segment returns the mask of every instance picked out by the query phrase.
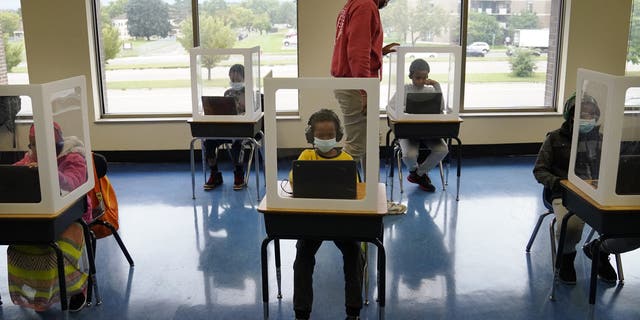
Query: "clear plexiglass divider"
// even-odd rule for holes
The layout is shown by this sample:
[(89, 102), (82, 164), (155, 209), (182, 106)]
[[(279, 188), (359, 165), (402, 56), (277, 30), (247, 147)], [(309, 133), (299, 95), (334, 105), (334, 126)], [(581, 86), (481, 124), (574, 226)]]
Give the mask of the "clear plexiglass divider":
[(602, 206), (640, 206), (640, 185), (638, 177), (640, 173), (640, 93), (640, 77), (617, 76), (579, 68), (577, 76), (576, 102), (568, 180)]
[[(396, 52), (389, 55), (388, 71), (389, 73), (387, 114), (394, 120), (457, 120), (459, 115), (461, 87), (461, 47), (454, 45), (439, 45), (437, 46), (425, 46), (415, 47), (401, 46), (396, 48)], [(409, 70), (411, 63), (418, 59), (424, 59), (430, 66), (429, 78), (437, 81), (441, 88), (443, 107), (442, 113), (434, 114), (406, 113), (406, 94), (412, 83), (409, 77)], [(436, 91), (433, 86), (425, 86), (425, 90)]]
[(39, 183), (40, 202), (0, 203), (0, 214), (54, 214), (71, 205), (94, 187), (93, 167), (88, 122), (88, 110), (86, 92), (86, 81), (84, 75), (70, 78), (41, 84), (17, 85), (0, 85), (0, 96), (25, 96), (30, 98), (33, 108), (34, 137), (30, 138), (29, 148), (20, 148), (29, 155), (24, 159), (31, 159), (29, 164), (36, 166)]
[[(378, 203), (379, 140), (379, 97), (380, 83), (378, 78), (273, 78), (270, 73), (264, 78), (265, 126), (265, 131), (270, 133), (265, 138), (266, 201), (267, 209), (302, 209), (306, 211), (376, 212)], [(366, 182), (365, 197), (358, 199), (330, 199), (308, 198), (295, 198), (283, 191), (289, 187), (283, 187), (283, 181), (278, 179), (278, 161), (283, 159), (278, 159), (279, 138), (287, 136), (291, 139), (296, 140), (290, 135), (295, 134), (302, 138), (306, 133), (278, 132), (276, 120), (276, 96), (278, 90), (296, 90), (310, 94), (323, 94), (320, 99), (312, 99), (316, 101), (323, 101), (321, 106), (315, 105), (305, 105), (305, 99), (301, 99), (300, 113), (310, 114), (322, 108), (334, 109), (337, 104), (332, 90), (366, 90), (367, 98), (366, 131), (366, 161), (364, 177)], [(343, 120), (341, 112), (336, 110), (338, 117)]]
[[(190, 50), (190, 60), (192, 103), (192, 117), (194, 121), (215, 122), (255, 122), (261, 117), (262, 113), (260, 62), (260, 46), (249, 48), (237, 48), (217, 49), (197, 47)], [(229, 72), (235, 65), (241, 65), (244, 70), (244, 80), (241, 87), (234, 88)], [(237, 106), (237, 112), (229, 112), (223, 97), (234, 98)], [(213, 111), (204, 112), (206, 108)]]

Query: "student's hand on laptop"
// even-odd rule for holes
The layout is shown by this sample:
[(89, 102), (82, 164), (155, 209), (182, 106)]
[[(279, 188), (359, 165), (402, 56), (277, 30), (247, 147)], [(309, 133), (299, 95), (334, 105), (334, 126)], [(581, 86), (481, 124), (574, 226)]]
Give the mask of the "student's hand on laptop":
[(432, 79), (426, 79), (425, 81), (425, 85), (428, 85), (433, 86), (437, 84), (438, 84), (438, 82)]

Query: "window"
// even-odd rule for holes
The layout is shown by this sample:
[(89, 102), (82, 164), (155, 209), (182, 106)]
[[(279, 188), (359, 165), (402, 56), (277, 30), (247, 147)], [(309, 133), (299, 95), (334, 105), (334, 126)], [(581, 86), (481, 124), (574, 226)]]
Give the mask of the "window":
[[(109, 116), (164, 115), (191, 115), (191, 100), (189, 58), (189, 50), (196, 43), (203, 47), (218, 48), (246, 48), (261, 46), (261, 76), (265, 75), (271, 70), (276, 77), (297, 77), (297, 8), (295, 0), (199, 0), (196, 8), (192, 8), (190, 0), (96, 0), (95, 10), (100, 68), (103, 115)], [(211, 81), (218, 82), (221, 88), (229, 87), (228, 68), (237, 62), (233, 56), (218, 62), (210, 69)], [(282, 106), (279, 111), (297, 111), (297, 104), (289, 106)], [(193, 17), (197, 18), (198, 32), (193, 32)]]
[[(628, 48), (626, 68), (626, 76), (640, 76), (640, 0), (634, 0), (632, 4), (632, 9), (630, 21), (630, 28), (628, 44)], [(632, 108), (635, 110), (640, 110), (640, 88), (630, 88), (627, 92), (625, 99), (625, 106), (628, 108)]]
[[(12, 84), (28, 84), (29, 80), (24, 42), (24, 35), (20, 5), (20, 0), (9, 0), (0, 2), (0, 33), (2, 41), (0, 43), (0, 85)], [(32, 113), (31, 100), (27, 97), (22, 97), (21, 102), (21, 109), (18, 116), (30, 116)]]
[[(562, 4), (562, 0), (540, 0), (536, 1), (516, 0), (394, 0), (381, 12), (385, 33), (385, 42), (395, 41), (407, 46), (417, 46), (447, 44), (460, 44), (464, 41), (463, 49), (466, 53), (464, 61), (463, 81), (464, 95), (460, 112), (547, 111), (554, 107), (557, 67)], [(446, 62), (435, 55), (427, 59), (432, 69), (430, 76), (437, 79), (439, 66)], [(466, 7), (466, 22), (461, 10)], [(386, 96), (382, 92), (381, 101)]]

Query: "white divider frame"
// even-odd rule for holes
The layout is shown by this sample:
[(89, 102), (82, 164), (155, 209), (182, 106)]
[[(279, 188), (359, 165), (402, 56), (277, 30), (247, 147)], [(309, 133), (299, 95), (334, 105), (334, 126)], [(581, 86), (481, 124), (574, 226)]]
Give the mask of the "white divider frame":
[[(33, 121), (35, 125), (36, 148), (38, 156), (38, 167), (40, 184), (41, 202), (37, 203), (0, 203), (0, 214), (54, 214), (67, 207), (94, 188), (93, 163), (88, 123), (88, 111), (86, 91), (86, 81), (84, 75), (70, 78), (41, 84), (19, 85), (6, 85), (0, 86), (0, 96), (28, 96), (32, 99), (33, 113)], [(57, 156), (55, 147), (53, 123), (52, 98), (57, 92), (80, 87), (81, 117), (81, 122), (87, 167), (87, 181), (76, 189), (64, 195), (60, 195), (60, 188), (58, 174)]]
[[(265, 147), (266, 151), (265, 165), (266, 175), (266, 203), (268, 209), (300, 209), (313, 211), (367, 212), (377, 212), (379, 157), (379, 86), (379, 80), (375, 78), (274, 78), (270, 73), (264, 78), (265, 124), (265, 131), (270, 133), (266, 135)], [(305, 199), (280, 196), (278, 191), (280, 187), (277, 180), (277, 155), (278, 139), (276, 119), (276, 91), (281, 89), (344, 89), (365, 90), (367, 94), (367, 125), (366, 168), (365, 176), (366, 186), (366, 196), (360, 200), (328, 199)], [(304, 135), (300, 131), (298, 135)]]
[[(406, 56), (411, 53), (434, 53), (449, 54), (454, 57), (453, 76), (453, 83), (450, 84), (449, 90), (454, 90), (450, 96), (443, 92), (443, 99), (445, 99), (445, 110), (450, 110), (452, 111), (444, 114), (409, 114), (405, 113), (405, 104), (403, 98), (399, 98), (401, 102), (391, 104), (391, 108), (387, 108), (387, 114), (394, 120), (457, 120), (459, 115), (461, 88), (461, 55), (462, 50), (460, 46), (454, 45), (441, 45), (437, 46), (427, 46), (415, 47), (403, 46), (397, 47), (395, 55), (397, 56), (396, 69), (396, 97), (405, 97), (404, 85), (408, 75), (405, 71)], [(389, 100), (393, 95), (392, 91), (389, 93)]]
[(620, 153), (620, 145), (622, 138), (622, 131), (625, 107), (625, 93), (629, 87), (640, 87), (640, 77), (616, 76), (586, 69), (579, 68), (577, 75), (575, 116), (579, 117), (585, 81), (594, 81), (607, 86), (607, 101), (598, 101), (602, 113), (599, 125), (603, 127), (602, 146), (599, 172), (598, 187), (594, 188), (575, 174), (575, 165), (580, 121), (574, 121), (569, 171), (568, 177), (569, 181), (601, 205), (606, 206), (638, 206), (640, 202), (640, 195), (619, 195), (615, 194)]
[[(192, 117), (194, 121), (213, 122), (255, 122), (261, 117), (262, 113), (260, 93), (261, 89), (260, 60), (260, 47), (256, 46), (251, 48), (241, 48), (213, 49), (198, 47), (190, 49), (191, 93), (192, 91)], [(198, 57), (203, 55), (242, 55), (244, 58), (245, 82), (245, 114), (239, 115), (204, 115), (201, 104), (202, 88), (202, 78), (201, 74), (202, 68), (198, 61)], [(254, 67), (257, 67), (255, 76), (254, 74)], [(253, 62), (255, 57), (257, 63)], [(257, 83), (257, 86), (253, 85)]]

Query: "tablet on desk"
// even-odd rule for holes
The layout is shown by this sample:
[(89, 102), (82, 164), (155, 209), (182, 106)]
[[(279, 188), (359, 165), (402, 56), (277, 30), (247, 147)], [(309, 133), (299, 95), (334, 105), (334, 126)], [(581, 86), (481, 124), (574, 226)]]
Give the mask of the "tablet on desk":
[(352, 160), (294, 160), (292, 169), (293, 183), (293, 198), (300, 198), (346, 199), (356, 199), (357, 193), (357, 175), (356, 162)]
[(406, 107), (405, 112), (411, 114), (441, 114), (442, 98), (442, 93), (438, 92), (421, 92), (419, 93), (407, 93), (406, 100)]
[(40, 185), (39, 181), (38, 168), (36, 167), (5, 165), (0, 165), (0, 195), (0, 203), (37, 203), (41, 201)]
[(204, 114), (207, 115), (238, 115), (237, 104), (235, 97), (213, 96), (201, 96)]

